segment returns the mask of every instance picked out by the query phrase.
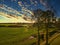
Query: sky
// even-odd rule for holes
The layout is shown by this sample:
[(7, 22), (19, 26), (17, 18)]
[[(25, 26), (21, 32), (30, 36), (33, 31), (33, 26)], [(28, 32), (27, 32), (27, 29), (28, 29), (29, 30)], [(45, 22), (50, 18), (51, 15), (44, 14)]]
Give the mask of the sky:
[[(30, 15), (28, 13), (29, 12), (30, 14), (31, 12), (32, 11), (38, 9), (45, 10), (50, 8), (48, 7), (53, 7), (53, 9), (57, 17), (60, 17), (60, 0), (0, 0), (0, 4), (4, 4), (8, 6), (9, 7), (10, 7), (15, 10), (22, 13), (27, 13), (26, 15)], [(1, 15), (0, 18), (1, 19), (2, 19)], [(28, 12), (25, 12), (23, 11), (27, 11)], [(25, 10), (23, 10), (23, 9), (24, 9)]]
[[(45, 10), (45, 6), (42, 5), (44, 4), (41, 4), (40, 0), (0, 0), (0, 4), (6, 4), (6, 5), (15, 9), (19, 11), (21, 11), (22, 6), (20, 6), (22, 5), (30, 10), (34, 10), (38, 8), (43, 9), (41, 10)], [(60, 16), (60, 0), (48, 0), (48, 2), (49, 6), (53, 6), (54, 7), (54, 11), (55, 9), (59, 15), (57, 16)], [(45, 3), (44, 1), (43, 3)], [(35, 5), (36, 3), (36, 7)], [(45, 1), (46, 1), (47, 0), (45, 0)], [(34, 1), (35, 1), (35, 2), (34, 3)], [(20, 5), (19, 5), (19, 4), (20, 4)]]

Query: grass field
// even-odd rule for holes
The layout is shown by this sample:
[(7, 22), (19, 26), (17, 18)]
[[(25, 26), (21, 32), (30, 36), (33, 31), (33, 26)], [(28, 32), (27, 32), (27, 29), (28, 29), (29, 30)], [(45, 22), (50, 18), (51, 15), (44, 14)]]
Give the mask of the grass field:
[[(28, 27), (30, 28), (26, 27), (0, 27), (0, 45), (32, 45), (37, 42), (37, 38), (34, 38), (30, 39), (31, 35), (37, 35), (37, 28), (33, 27), (35, 28)], [(45, 31), (45, 29), (41, 29), (43, 30), (40, 30), (40, 32), (43, 31)], [(51, 29), (49, 31), (53, 30), (55, 29)], [(55, 45), (54, 43), (56, 42), (52, 43), (52, 45), (54, 44)], [(58, 39), (57, 37), (58, 41), (60, 38)]]
[(36, 39), (29, 39), (31, 40), (27, 39), (32, 35), (37, 33), (37, 31), (32, 29), (28, 29), (25, 27), (19, 27), (21, 28), (17, 27), (16, 28), (12, 27), (0, 27), (0, 45), (30, 45), (35, 42), (36, 42)]

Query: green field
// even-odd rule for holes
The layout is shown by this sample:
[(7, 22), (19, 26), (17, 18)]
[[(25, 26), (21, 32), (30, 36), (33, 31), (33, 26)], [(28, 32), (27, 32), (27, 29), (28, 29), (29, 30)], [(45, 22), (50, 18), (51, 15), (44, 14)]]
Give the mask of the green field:
[[(26, 27), (0, 27), (0, 45), (34, 45), (32, 44), (37, 43), (37, 38), (35, 38), (35, 37), (30, 39), (31, 36), (33, 35), (37, 36), (37, 28), (35, 27), (28, 27), (30, 28)], [(59, 42), (60, 42), (60, 38), (55, 39), (57, 40), (52, 42), (54, 43), (50, 44), (52, 45), (56, 45), (55, 44), (56, 41)], [(45, 29), (41, 29), (40, 32), (43, 31), (45, 32)], [(55, 29), (53, 29), (48, 30), (51, 31)], [(59, 44), (60, 44), (60, 43), (57, 43)]]
[(13, 27), (0, 27), (0, 45), (30, 45), (34, 43), (35, 41), (36, 43), (36, 39), (29, 39), (30, 36), (37, 33), (37, 30), (29, 29), (25, 27), (15, 27), (17, 28)]

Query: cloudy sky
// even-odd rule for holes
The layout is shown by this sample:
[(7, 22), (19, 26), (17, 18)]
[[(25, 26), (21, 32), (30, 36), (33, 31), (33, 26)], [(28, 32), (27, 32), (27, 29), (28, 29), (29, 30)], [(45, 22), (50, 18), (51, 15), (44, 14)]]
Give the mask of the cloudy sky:
[[(57, 17), (60, 17), (60, 0), (0, 0), (0, 4), (4, 4), (7, 5), (9, 7), (19, 12), (21, 12), (21, 14), (23, 14), (26, 13), (26, 15), (30, 15), (30, 14), (33, 14), (31, 13), (32, 10), (41, 9), (43, 10), (49, 9), (49, 7), (53, 7), (53, 9), (55, 12), (57, 16)], [(2, 17), (0, 16), (0, 21), (2, 20)], [(3, 21), (5, 18), (3, 18)], [(26, 10), (24, 11), (24, 10)], [(26, 11), (26, 12), (25, 12)], [(28, 13), (29, 12), (29, 13)]]

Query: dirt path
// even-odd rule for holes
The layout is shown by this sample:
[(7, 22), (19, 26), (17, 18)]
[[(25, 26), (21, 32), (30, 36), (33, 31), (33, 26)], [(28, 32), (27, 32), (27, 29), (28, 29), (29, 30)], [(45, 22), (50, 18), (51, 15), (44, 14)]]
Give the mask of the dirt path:
[[(49, 40), (49, 44), (50, 43), (59, 36), (60, 36), (60, 33), (58, 33), (54, 34)], [(45, 41), (40, 44), (41, 45), (43, 45), (47, 42)]]

